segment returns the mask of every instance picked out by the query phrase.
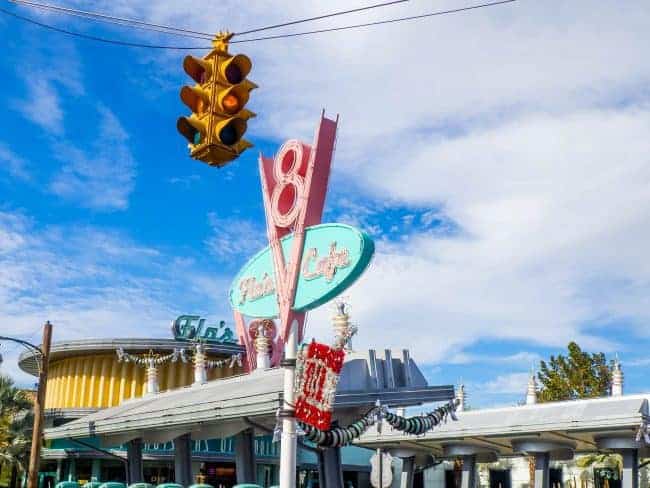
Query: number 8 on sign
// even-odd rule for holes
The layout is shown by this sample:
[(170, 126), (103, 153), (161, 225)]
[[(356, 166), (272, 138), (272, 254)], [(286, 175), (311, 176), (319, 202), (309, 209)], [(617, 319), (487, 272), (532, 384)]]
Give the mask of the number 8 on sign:
[(274, 160), (273, 172), (276, 183), (271, 196), (272, 219), (275, 225), (281, 228), (289, 228), (295, 224), (302, 208), (306, 204), (305, 191), (305, 176), (307, 172), (311, 150), (308, 146), (296, 140), (290, 140), (281, 147)]

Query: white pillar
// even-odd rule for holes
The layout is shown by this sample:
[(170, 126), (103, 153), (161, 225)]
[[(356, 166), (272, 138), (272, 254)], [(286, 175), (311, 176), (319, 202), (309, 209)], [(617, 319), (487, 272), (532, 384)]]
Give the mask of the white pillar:
[(537, 404), (537, 386), (534, 372), (532, 372), (530, 376), (527, 388), (526, 399), (526, 405)]
[(149, 364), (146, 371), (147, 377), (147, 394), (154, 394), (159, 392), (158, 375), (157, 365)]
[(337, 305), (338, 312), (332, 319), (335, 337), (333, 345), (335, 349), (344, 349), (350, 352), (351, 348), (351, 338), (356, 332), (356, 327), (352, 326), (349, 321), (349, 315), (346, 309), (346, 304), (343, 302), (338, 302)]
[(270, 340), (267, 336), (267, 331), (263, 324), (258, 327), (257, 334), (254, 341), (254, 345), (256, 350), (256, 357), (257, 369), (263, 370), (271, 367), (271, 360), (269, 350), (271, 344)]
[(282, 412), (282, 425), (280, 461), (280, 488), (295, 488), (296, 478), (296, 457), (297, 451), (296, 424), (296, 420), (293, 414), (293, 406), (295, 402), (294, 393), (295, 369), (295, 362), (297, 355), (297, 333), (298, 324), (295, 319), (291, 325), (285, 349), (285, 361), (294, 362), (284, 367), (284, 388)]
[(611, 396), (623, 396), (623, 391), (624, 375), (622, 371), (620, 361), (616, 358), (612, 375), (612, 379)]
[(197, 343), (195, 347), (194, 358), (193, 356), (194, 366), (194, 384), (202, 384), (207, 382), (206, 359), (205, 353), (203, 347), (200, 343)]
[(456, 399), (458, 400), (458, 404), (456, 408), (456, 412), (461, 412), (465, 410), (466, 406), (466, 394), (465, 389), (463, 384), (459, 384), (458, 391)]

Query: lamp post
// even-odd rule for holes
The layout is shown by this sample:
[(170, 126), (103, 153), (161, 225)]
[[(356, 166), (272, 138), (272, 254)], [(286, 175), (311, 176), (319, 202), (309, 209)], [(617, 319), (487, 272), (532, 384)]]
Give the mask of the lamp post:
[(42, 441), (42, 434), (44, 419), (44, 406), (46, 391), (49, 356), (51, 343), (52, 330), (52, 326), (48, 320), (43, 327), (43, 332), (42, 349), (35, 345), (23, 340), (10, 337), (0, 336), (0, 340), (11, 341), (20, 344), (35, 353), (37, 360), (40, 354), (39, 376), (38, 387), (36, 399), (34, 406), (34, 420), (28, 472), (28, 481), (27, 488), (37, 488), (38, 484), (38, 474), (40, 462), (40, 456)]

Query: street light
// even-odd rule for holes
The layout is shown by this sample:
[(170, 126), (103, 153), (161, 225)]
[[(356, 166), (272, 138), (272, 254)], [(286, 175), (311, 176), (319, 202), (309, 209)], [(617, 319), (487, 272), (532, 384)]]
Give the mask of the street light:
[(42, 440), (42, 435), (44, 416), (44, 406), (47, 383), (47, 376), (52, 330), (52, 326), (48, 320), (43, 329), (43, 335), (42, 348), (21, 339), (4, 336), (0, 336), (0, 341), (9, 341), (17, 343), (34, 353), (36, 359), (39, 372), (39, 379), (36, 400), (34, 404), (34, 421), (30, 454), (27, 488), (37, 488), (38, 482), (38, 473), (40, 462), (40, 455)]
[[(27, 350), (34, 353), (35, 361), (36, 361), (38, 370), (40, 375), (42, 368), (42, 359), (44, 356), (43, 350), (39, 347), (27, 341), (21, 339), (5, 336), (0, 336), (0, 341), (7, 341), (14, 342), (22, 346)], [(0, 365), (3, 361), (3, 357), (0, 353)], [(50, 323), (48, 321), (46, 325)]]

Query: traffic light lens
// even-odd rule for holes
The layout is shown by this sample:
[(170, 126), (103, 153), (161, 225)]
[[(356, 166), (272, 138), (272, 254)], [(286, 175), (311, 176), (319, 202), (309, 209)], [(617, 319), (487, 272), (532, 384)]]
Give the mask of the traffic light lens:
[(201, 133), (197, 131), (196, 132), (193, 137), (193, 144), (197, 145), (200, 144), (201, 140)]
[(225, 72), (225, 76), (228, 82), (232, 84), (236, 84), (241, 83), (244, 77), (239, 67), (235, 63), (231, 63), (226, 67)]
[(232, 94), (227, 94), (223, 99), (222, 103), (225, 110), (229, 113), (235, 113), (239, 111), (240, 105), (240, 101), (236, 96)]
[(219, 137), (222, 142), (226, 145), (232, 145), (236, 143), (238, 139), (238, 135), (235, 129), (231, 123), (221, 130)]

